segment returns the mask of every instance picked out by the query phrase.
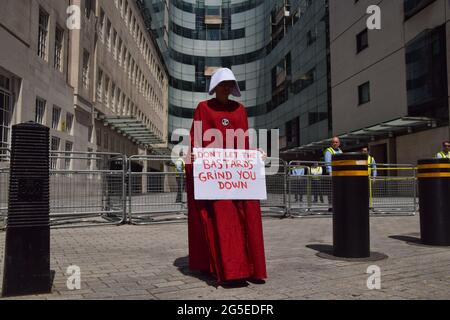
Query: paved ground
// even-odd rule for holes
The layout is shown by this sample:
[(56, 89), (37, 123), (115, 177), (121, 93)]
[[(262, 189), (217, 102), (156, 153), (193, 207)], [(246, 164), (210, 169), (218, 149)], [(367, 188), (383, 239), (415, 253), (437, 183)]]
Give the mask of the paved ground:
[[(413, 240), (419, 237), (419, 218), (413, 217), (371, 217), (371, 250), (387, 254), (389, 259), (375, 262), (351, 262), (328, 260), (317, 257), (316, 252), (332, 244), (332, 220), (328, 218), (276, 219), (264, 218), (264, 229), (269, 279), (262, 285), (250, 284), (246, 287), (236, 288), (216, 287), (213, 279), (187, 271), (187, 228), (186, 223), (145, 226), (131, 226), (52, 230), (51, 245), (51, 269), (56, 271), (52, 295), (30, 296), (25, 299), (242, 299), (248, 300), (283, 299), (450, 299), (450, 248), (427, 247), (408, 244), (406, 240)], [(81, 269), (81, 290), (69, 291), (66, 285), (66, 267), (77, 264)], [(381, 268), (381, 290), (371, 290), (367, 289), (367, 268), (374, 264)], [(5, 233), (0, 233), (0, 257), (3, 257)], [(3, 272), (3, 261), (1, 260), (0, 271)], [(3, 277), (0, 272), (0, 286)]]

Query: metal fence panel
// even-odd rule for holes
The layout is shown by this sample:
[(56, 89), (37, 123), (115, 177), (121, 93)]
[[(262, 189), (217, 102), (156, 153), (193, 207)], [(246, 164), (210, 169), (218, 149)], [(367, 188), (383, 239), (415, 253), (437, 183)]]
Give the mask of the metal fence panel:
[[(324, 175), (326, 163), (322, 162), (300, 161), (291, 161), (288, 166), (288, 205), (290, 215), (294, 217), (299, 216), (321, 215), (328, 214), (331, 207), (332, 199), (331, 176)], [(312, 168), (321, 168), (318, 170), (312, 170)]]
[[(170, 157), (158, 156), (133, 156), (129, 158), (128, 174), (130, 181), (128, 185), (128, 204), (129, 222), (133, 224), (150, 224), (155, 223), (184, 221), (187, 217), (187, 196), (185, 188), (185, 175), (177, 173)], [(132, 163), (136, 163), (138, 167), (147, 168), (142, 172), (133, 172)]]
[[(321, 162), (297, 161), (291, 161), (288, 167), (288, 186), (287, 190), (288, 206), (290, 215), (294, 217), (299, 216), (322, 215), (332, 214), (332, 176), (323, 174), (326, 169), (327, 163)], [(371, 213), (376, 214), (410, 214), (414, 215), (417, 211), (417, 183), (415, 175), (415, 168), (411, 165), (377, 164), (378, 177), (370, 177), (369, 190), (369, 205)], [(313, 167), (322, 167), (322, 175), (314, 175), (311, 169)]]
[[(126, 196), (125, 192), (126, 174), (126, 157), (119, 154), (105, 153), (59, 152), (53, 153), (51, 157), (50, 184), (50, 222), (52, 227), (89, 226), (108, 224), (120, 225), (126, 220)], [(72, 170), (72, 167), (82, 168), (79, 170)]]
[(378, 176), (370, 178), (369, 190), (370, 206), (373, 213), (384, 213), (388, 214), (397, 213), (410, 213), (415, 214), (417, 211), (417, 188), (416, 169), (413, 165), (391, 164), (379, 164), (377, 167)]
[(9, 185), (9, 176), (10, 168), (9, 170), (10, 162), (10, 149), (4, 148), (0, 148), (0, 228), (4, 227), (6, 222), (8, 207)]
[(260, 201), (261, 208), (263, 216), (277, 216), (281, 217), (286, 216), (288, 212), (287, 199), (287, 177), (286, 164), (284, 160), (277, 158), (267, 158), (265, 161), (266, 165), (265, 167), (266, 181), (267, 199)]

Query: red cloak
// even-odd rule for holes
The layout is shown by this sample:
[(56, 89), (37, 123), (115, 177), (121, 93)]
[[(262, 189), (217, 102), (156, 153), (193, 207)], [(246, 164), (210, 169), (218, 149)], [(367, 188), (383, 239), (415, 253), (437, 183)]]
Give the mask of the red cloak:
[[(191, 163), (186, 163), (186, 180), (188, 200), (188, 230), (189, 252), (189, 266), (191, 270), (197, 270), (215, 274), (219, 281), (233, 280), (250, 278), (255, 279), (267, 279), (260, 202), (256, 200), (207, 200), (194, 200), (193, 167)], [(203, 133), (207, 130), (213, 128), (221, 130), (225, 142), (226, 130), (236, 129), (248, 130), (248, 123), (247, 114), (243, 105), (233, 101), (229, 101), (226, 107), (215, 99), (200, 102), (194, 114), (194, 121), (201, 121)], [(191, 147), (208, 147), (211, 141), (199, 141), (194, 145), (194, 122), (191, 131)], [(249, 148), (248, 136), (245, 142), (245, 149)], [(235, 142), (235, 148), (239, 145)]]

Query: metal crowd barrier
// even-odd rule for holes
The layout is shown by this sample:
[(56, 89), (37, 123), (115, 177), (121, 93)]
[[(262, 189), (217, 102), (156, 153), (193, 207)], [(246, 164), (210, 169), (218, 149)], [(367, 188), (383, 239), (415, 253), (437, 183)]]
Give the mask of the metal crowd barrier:
[[(148, 224), (185, 221), (187, 217), (187, 197), (185, 187), (185, 175), (177, 173), (171, 158), (167, 156), (147, 156), (139, 155), (128, 157), (115, 153), (61, 152), (52, 151), (50, 159), (50, 209), (51, 228), (105, 225), (119, 225), (127, 222), (133, 224)], [(262, 215), (266, 217), (282, 217), (330, 216), (332, 201), (331, 176), (326, 174), (326, 162), (293, 161), (288, 164), (283, 159), (273, 158), (266, 158), (266, 177), (267, 199), (261, 202)], [(377, 177), (370, 177), (369, 191), (371, 213), (391, 215), (415, 214), (418, 210), (416, 168), (411, 165), (377, 164)], [(0, 148), (0, 228), (4, 226), (7, 215), (10, 149)]]
[(370, 177), (369, 192), (369, 202), (372, 213), (377, 214), (416, 214), (418, 210), (416, 167), (412, 165), (404, 164), (377, 164), (377, 177)]
[(326, 168), (327, 164), (323, 162), (303, 161), (291, 161), (288, 166), (288, 203), (289, 213), (291, 217), (318, 215), (328, 215), (331, 208), (332, 198), (331, 176), (326, 175)]
[(0, 148), (0, 229), (4, 228), (6, 222), (8, 207), (9, 181), (10, 165), (10, 149), (4, 148)]
[(58, 152), (51, 151), (50, 160), (50, 221), (51, 227), (55, 228), (81, 226), (112, 225), (120, 225), (126, 221), (126, 166), (127, 160), (125, 156), (117, 153)]
[(263, 216), (282, 217), (286, 217), (288, 213), (287, 192), (288, 188), (287, 183), (287, 164), (283, 159), (277, 158), (267, 158), (265, 161), (266, 187), (267, 193), (267, 199), (260, 201), (261, 208)]
[(166, 222), (177, 222), (187, 220), (187, 197), (185, 189), (185, 175), (177, 173), (171, 158), (167, 156), (142, 156), (136, 155), (128, 158), (128, 178), (130, 182), (128, 184), (128, 221), (132, 224), (150, 224)]
[[(293, 217), (316, 216), (328, 215), (332, 214), (332, 185), (331, 176), (326, 174), (326, 168), (329, 164), (322, 162), (300, 161), (290, 161), (288, 168), (288, 190), (287, 194), (289, 215)], [(401, 215), (415, 215), (418, 207), (417, 198), (416, 168), (411, 165), (385, 164), (377, 164), (377, 177), (371, 176), (369, 186), (369, 206), (372, 214)], [(323, 169), (316, 171), (312, 169), (320, 167)]]

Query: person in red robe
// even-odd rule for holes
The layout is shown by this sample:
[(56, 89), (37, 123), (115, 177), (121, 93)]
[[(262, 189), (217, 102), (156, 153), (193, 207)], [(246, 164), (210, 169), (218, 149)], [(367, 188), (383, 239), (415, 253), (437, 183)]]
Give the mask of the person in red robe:
[[(267, 276), (265, 258), (261, 212), (259, 200), (194, 200), (194, 194), (193, 163), (189, 160), (186, 165), (186, 180), (188, 200), (188, 222), (189, 266), (190, 270), (195, 270), (212, 274), (216, 277), (219, 283), (232, 283), (248, 281), (255, 283), (263, 283)], [(220, 68), (212, 75), (209, 94), (216, 94), (216, 98), (200, 102), (194, 114), (194, 120), (190, 134), (191, 140), (191, 148), (195, 147), (200, 148), (211, 147), (211, 141), (204, 141), (202, 135), (209, 129), (219, 129), (224, 138), (223, 143), (225, 144), (226, 131), (232, 129), (236, 130), (241, 129), (246, 133), (248, 129), (248, 120), (245, 108), (242, 104), (229, 99), (229, 95), (240, 96), (240, 91), (236, 80), (231, 70), (226, 68)], [(202, 132), (199, 139), (195, 135), (195, 123), (200, 121), (202, 125)], [(249, 149), (248, 134), (245, 138), (245, 149)], [(240, 142), (235, 140), (233, 148), (239, 149)], [(214, 148), (218, 147), (217, 140)], [(228, 148), (224, 144), (223, 148)]]

